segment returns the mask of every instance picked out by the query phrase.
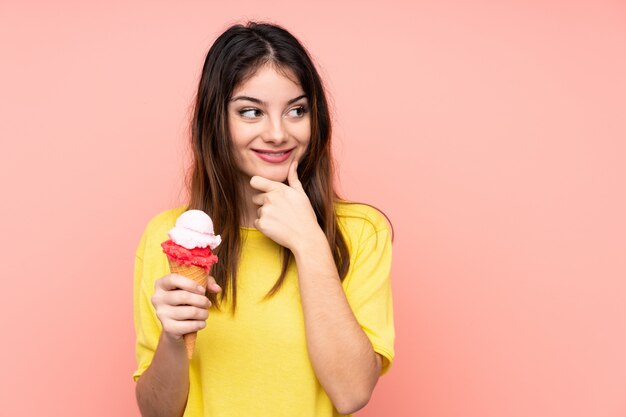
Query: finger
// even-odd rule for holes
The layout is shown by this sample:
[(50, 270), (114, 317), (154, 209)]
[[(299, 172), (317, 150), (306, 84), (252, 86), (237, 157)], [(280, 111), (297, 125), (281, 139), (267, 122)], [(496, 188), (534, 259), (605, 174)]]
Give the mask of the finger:
[(261, 206), (266, 203), (266, 193), (258, 193), (252, 197), (252, 202), (257, 205)]
[(205, 294), (205, 288), (199, 285), (193, 280), (178, 274), (169, 274), (156, 282), (156, 285), (164, 290), (169, 291), (173, 290), (180, 289), (191, 292), (201, 294)]
[(297, 166), (298, 164), (296, 160), (293, 160), (289, 168), (288, 177), (288, 182), (290, 187), (300, 190), (303, 190), (302, 184), (299, 180), (297, 172)]
[(200, 284), (197, 282), (183, 275), (173, 274), (174, 278), (173, 279), (175, 283), (181, 283), (178, 287), (180, 289), (194, 293), (200, 294), (204, 296), (206, 292), (205, 286)]
[(208, 309), (205, 309), (192, 306), (177, 306), (171, 308), (168, 315), (170, 319), (179, 321), (184, 320), (204, 320), (208, 319), (209, 313)]
[(207, 279), (207, 291), (211, 292), (212, 293), (217, 293), (221, 291), (222, 290), (220, 286), (217, 283), (214, 277), (210, 275)]
[(168, 319), (163, 324), (164, 330), (168, 331), (176, 335), (182, 335), (198, 331), (206, 327), (207, 324), (205, 320), (184, 320), (180, 321)]
[(250, 181), (250, 185), (254, 188), (260, 191), (267, 192), (280, 188), (283, 184), (268, 179), (260, 176), (253, 176)]
[(176, 290), (167, 292), (162, 296), (162, 300), (164, 304), (171, 306), (177, 306), (186, 305), (193, 306), (201, 308), (209, 308), (210, 302), (208, 298), (204, 295), (197, 294), (193, 293), (183, 290)]

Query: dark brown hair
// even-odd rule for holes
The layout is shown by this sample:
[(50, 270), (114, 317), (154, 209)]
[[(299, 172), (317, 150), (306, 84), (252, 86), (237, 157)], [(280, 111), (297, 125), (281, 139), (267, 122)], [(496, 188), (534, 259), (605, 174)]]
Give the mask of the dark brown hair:
[[(257, 69), (266, 64), (271, 64), (280, 70), (290, 70), (296, 76), (310, 103), (311, 121), (311, 138), (307, 149), (298, 165), (298, 176), (311, 203), (319, 224), (330, 244), (339, 276), (343, 281), (349, 269), (349, 255), (346, 243), (339, 229), (334, 204), (339, 198), (333, 185), (334, 171), (331, 153), (331, 124), (327, 100), (321, 80), (307, 51), (294, 36), (280, 26), (269, 24), (251, 22), (245, 25), (233, 25), (217, 38), (206, 56), (196, 97), (191, 127), (191, 136), (193, 159), (189, 180), (190, 195), (189, 208), (204, 210), (212, 217), (216, 232), (222, 236), (222, 243), (215, 251), (220, 261), (213, 266), (211, 273), (223, 290), (219, 300), (213, 294), (209, 294), (212, 302), (218, 307), (225, 297), (232, 295), (232, 313), (236, 310), (237, 270), (241, 247), (240, 225), (245, 209), (243, 198), (242, 178), (235, 162), (227, 117), (228, 103), (236, 86), (254, 74)], [(286, 248), (282, 248), (282, 269), (273, 288), (268, 293), (266, 298), (273, 296), (282, 286), (289, 264), (293, 259), (293, 254)]]

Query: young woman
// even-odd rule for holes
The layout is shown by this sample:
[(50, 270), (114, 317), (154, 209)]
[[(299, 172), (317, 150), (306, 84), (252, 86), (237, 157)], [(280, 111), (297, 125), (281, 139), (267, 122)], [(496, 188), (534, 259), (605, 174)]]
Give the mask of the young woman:
[[(135, 373), (137, 399), (142, 416), (337, 416), (350, 414), (366, 405), (379, 377), (389, 369), (394, 355), (394, 330), (390, 281), (391, 249), (390, 229), (385, 217), (372, 207), (340, 200), (334, 191), (329, 110), (321, 80), (304, 47), (287, 31), (276, 25), (252, 23), (230, 27), (214, 43), (206, 57), (197, 94), (191, 130), (193, 154), (189, 205), (156, 215), (147, 226), (136, 253), (134, 297), (138, 368)], [(220, 262), (213, 266), (207, 288), (200, 288), (191, 280), (169, 272), (167, 260), (160, 247), (178, 216), (190, 207), (210, 214), (223, 243), (215, 250)], [(182, 335), (198, 330), (194, 356), (188, 361)]]

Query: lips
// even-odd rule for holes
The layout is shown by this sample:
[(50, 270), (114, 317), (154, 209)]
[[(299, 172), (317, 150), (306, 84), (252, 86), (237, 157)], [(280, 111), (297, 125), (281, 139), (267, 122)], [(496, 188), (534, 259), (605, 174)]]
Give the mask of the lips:
[(281, 163), (287, 160), (291, 156), (292, 152), (295, 148), (283, 150), (272, 150), (256, 149), (252, 149), (258, 157), (262, 160), (266, 162), (273, 163)]

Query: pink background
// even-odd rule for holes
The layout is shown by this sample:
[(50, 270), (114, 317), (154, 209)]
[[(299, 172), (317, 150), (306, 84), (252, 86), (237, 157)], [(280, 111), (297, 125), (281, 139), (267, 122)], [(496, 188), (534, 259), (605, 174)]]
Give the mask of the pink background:
[(398, 355), (391, 372), (380, 380), (371, 403), (358, 416), (490, 417), (563, 416), (626, 416), (626, 84), (626, 4), (622, 1), (399, 1), (233, 2), (91, 1), (29, 2), (5, 0), (0, 5), (0, 155), (2, 258), (0, 409), (5, 416), (139, 416), (134, 401), (134, 335), (131, 307), (133, 253), (149, 217), (182, 201), (181, 187), (186, 157), (186, 121), (199, 71), (210, 42), (231, 23), (263, 18), (285, 25), (304, 42), (316, 58), (334, 103), (337, 150), (344, 195), (379, 206), (392, 218), (396, 232), (393, 273)]

